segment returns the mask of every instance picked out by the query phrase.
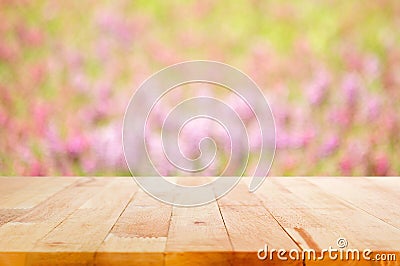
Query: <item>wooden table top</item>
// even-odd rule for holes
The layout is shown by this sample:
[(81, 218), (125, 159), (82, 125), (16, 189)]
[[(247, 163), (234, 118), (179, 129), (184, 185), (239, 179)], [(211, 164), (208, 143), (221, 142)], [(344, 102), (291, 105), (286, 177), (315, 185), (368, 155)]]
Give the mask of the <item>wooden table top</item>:
[[(99, 178), (81, 177), (0, 177), (0, 265), (227, 265), (276, 264), (309, 265), (322, 262), (311, 259), (291, 259), (287, 254), (292, 250), (304, 251), (313, 248), (320, 256), (329, 246), (338, 249), (337, 239), (343, 238), (348, 242), (347, 249), (372, 250), (371, 261), (360, 259), (359, 264), (380, 264), (400, 265), (400, 177), (293, 177), (287, 178), (269, 177), (256, 193), (249, 193), (247, 187), (248, 179), (242, 180), (236, 188), (218, 201), (204, 206), (192, 208), (173, 207), (156, 201), (139, 189), (133, 179), (128, 177)], [(274, 255), (272, 249), (285, 249), (287, 261), (277, 259), (277, 251), (273, 259), (260, 260), (256, 253), (267, 245), (269, 254)], [(354, 261), (334, 260), (325, 257), (322, 263), (354, 263)], [(394, 260), (392, 253), (397, 261), (377, 261), (375, 254)]]

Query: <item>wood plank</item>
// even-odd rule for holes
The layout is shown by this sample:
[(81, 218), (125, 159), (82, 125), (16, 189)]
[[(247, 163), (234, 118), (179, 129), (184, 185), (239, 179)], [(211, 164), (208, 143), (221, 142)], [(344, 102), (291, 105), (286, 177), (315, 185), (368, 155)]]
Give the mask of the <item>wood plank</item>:
[(167, 241), (166, 250), (165, 265), (231, 265), (231, 253), (232, 249), (217, 203), (214, 202), (207, 205), (193, 208), (173, 207), (172, 216)]
[[(365, 212), (353, 207), (352, 205), (336, 197), (325, 192), (312, 183), (307, 182), (305, 178), (272, 178), (268, 183), (263, 185), (257, 194), (262, 199), (265, 206), (298, 244), (301, 248), (313, 248), (320, 252), (321, 250), (330, 246), (336, 247), (336, 240), (340, 237), (348, 238), (350, 248), (379, 250), (385, 252), (398, 252), (400, 249), (400, 231), (377, 218)], [(324, 260), (324, 263), (336, 264), (330, 260)], [(312, 261), (307, 261), (306, 264), (312, 264)], [(346, 263), (354, 263), (350, 261)]]
[(366, 180), (371, 182), (375, 184), (378, 190), (379, 188), (389, 193), (398, 196), (400, 195), (400, 177), (363, 177), (363, 180)]
[(28, 213), (15, 221), (16, 222), (27, 223), (44, 222), (57, 224), (96, 194), (106, 185), (112, 181), (105, 179), (83, 178), (78, 180), (78, 182), (71, 185), (50, 197), (45, 201), (39, 204)]
[(0, 226), (13, 220), (21, 216), (26, 214), (29, 210), (30, 209), (0, 209)]
[(96, 254), (96, 265), (164, 265), (164, 254), (172, 209), (172, 206), (164, 204), (154, 199), (141, 190), (139, 190), (119, 218)]
[(0, 265), (9, 266), (22, 266), (27, 265), (26, 262), (26, 258), (27, 254), (26, 253), (16, 252), (0, 252)]
[(238, 184), (227, 194), (218, 200), (218, 205), (221, 206), (259, 206), (261, 205), (261, 201), (252, 193), (250, 193), (248, 187), (244, 181), (243, 179), (239, 184)]
[(141, 189), (139, 189), (136, 194), (135, 193), (134, 200), (130, 203), (129, 207), (131, 207), (131, 205), (144, 206), (151, 206), (155, 207), (160, 206), (165, 206), (166, 204), (160, 201), (155, 199), (151, 196), (149, 195)]
[[(13, 178), (8, 178), (2, 185), (2, 191), (3, 189), (0, 199), (0, 209), (25, 209), (32, 208), (52, 195), (57, 192), (70, 185), (78, 180), (78, 178), (70, 177), (65, 178), (39, 177), (28, 177), (24, 179), (17, 178), (14, 182)], [(8, 189), (4, 190), (4, 187)]]
[[(257, 255), (257, 251), (264, 248), (266, 244), (270, 248), (275, 248), (289, 250), (296, 248), (298, 248), (289, 236), (283, 231), (281, 227), (268, 211), (262, 206), (236, 206), (226, 205), (228, 206), (220, 206), (222, 214), (234, 252), (232, 264), (237, 265), (264, 265), (268, 262), (268, 265), (278, 265), (283, 263), (272, 256), (271, 260), (271, 252), (266, 260), (260, 260)], [(289, 261), (285, 264), (294, 265), (302, 265), (302, 261)]]
[[(28, 177), (17, 177), (19, 176), (13, 177), (6, 177), (2, 176), (0, 179), (1, 186), (0, 187), (0, 200), (1, 202), (3, 198), (8, 197), (9, 194), (12, 194), (16, 192), (14, 191), (18, 191), (22, 188), (26, 186), (28, 180), (30, 182), (28, 183), (35, 182), (33, 176), (32, 179), (28, 179)], [(43, 180), (47, 179), (51, 179), (50, 177), (46, 178), (45, 176), (45, 178), (41, 180), (37, 180), (40, 182)]]
[(33, 250), (35, 253), (29, 255), (28, 258), (29, 263), (36, 264), (56, 264), (62, 262), (77, 265), (85, 265), (93, 262), (95, 253), (130, 200), (136, 189), (133, 184), (132, 180), (124, 178), (113, 178), (113, 179), (75, 211), (43, 238), (36, 243)]
[[(320, 188), (330, 194), (334, 195), (380, 219), (400, 229), (400, 214), (398, 210), (400, 203), (400, 194), (392, 193), (386, 189), (387, 185), (383, 187), (376, 185), (376, 183), (364, 178), (338, 178), (334, 179), (330, 178), (309, 178), (307, 181), (318, 186)], [(383, 178), (373, 178), (378, 181)], [(398, 182), (400, 184), (400, 178)]]
[[(154, 199), (138, 188), (132, 178), (75, 178), (76, 183), (68, 183), (74, 179), (62, 178), (0, 178), (0, 190), (6, 194), (0, 194), (0, 204), (8, 208), (0, 208), (0, 265), (67, 265), (179, 265), (284, 264), (309, 265), (320, 263), (335, 265), (339, 262), (327, 259), (323, 261), (295, 260), (281, 261), (276, 258), (272, 261), (259, 261), (255, 253), (266, 244), (270, 249), (316, 249), (318, 256), (324, 248), (335, 247), (337, 238), (344, 237), (349, 241), (349, 248), (368, 248), (380, 253), (395, 253), (398, 261), (390, 263), (361, 261), (360, 265), (399, 265), (400, 239), (397, 207), (400, 200), (400, 179), (383, 177), (331, 178), (269, 178), (256, 193), (248, 193), (246, 178), (228, 194), (217, 202), (196, 208), (171, 207)], [(204, 180), (189, 178), (173, 178), (180, 184), (190, 185), (204, 183)], [(18, 197), (18, 190), (24, 195)], [(353, 260), (346, 264), (355, 264)]]
[[(124, 237), (167, 237), (168, 230), (172, 207), (170, 205), (160, 206), (146, 206), (130, 205), (124, 212), (123, 214), (114, 226), (112, 233), (117, 236)], [(148, 226), (152, 224), (155, 226)]]
[(165, 249), (166, 237), (143, 238), (135, 237), (129, 238), (119, 237), (110, 233), (105, 240), (102, 246), (95, 256), (95, 265), (164, 265), (164, 257), (163, 250)]
[[(104, 180), (99, 182), (93, 179), (87, 178), (83, 178), (76, 183), (71, 185), (63, 190), (57, 193), (28, 212), (26, 214), (14, 219), (0, 227), (0, 251), (25, 251), (31, 249), (37, 240), (46, 233), (51, 231), (53, 228), (85, 202), (104, 184)], [(26, 234), (30, 236), (29, 239), (25, 239)], [(97, 187), (92, 185), (97, 183)], [(90, 186), (86, 186), (89, 184), (93, 184)]]
[(26, 253), (32, 251), (37, 241), (42, 238), (91, 197), (108, 181), (105, 179), (81, 178), (76, 182), (50, 197), (45, 201), (41, 203), (24, 215), (10, 221), (0, 227), (0, 254), (3, 264), (13, 264), (21, 261), (25, 261), (26, 257)]
[[(234, 253), (232, 262), (236, 265), (263, 265), (267, 263), (272, 265), (282, 263), (275, 259), (267, 261), (259, 259), (257, 255), (258, 250), (265, 248), (265, 245), (272, 247), (280, 247), (289, 250), (297, 247), (291, 238), (285, 232), (269, 212), (265, 208), (262, 204), (261, 200), (248, 190), (248, 186), (251, 182), (251, 178), (243, 177), (240, 183), (224, 197), (218, 200), (218, 204), (226, 226), (230, 240), (232, 244)], [(301, 261), (288, 263), (296, 265), (302, 265)], [(268, 257), (271, 258), (271, 252)]]

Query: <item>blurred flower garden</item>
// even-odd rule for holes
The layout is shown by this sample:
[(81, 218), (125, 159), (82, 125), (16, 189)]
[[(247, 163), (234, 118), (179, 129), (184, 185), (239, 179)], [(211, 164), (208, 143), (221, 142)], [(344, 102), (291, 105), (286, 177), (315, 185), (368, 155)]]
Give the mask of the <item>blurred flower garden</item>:
[[(277, 149), (270, 175), (400, 175), (400, 0), (342, 1), (265, 1), (259, 0), (241, 1), (144, 1), (54, 1), (0, 0), (0, 175), (130, 175), (122, 153), (121, 130), (124, 111), (133, 92), (151, 74), (169, 65), (187, 60), (202, 59), (220, 61), (236, 67), (246, 73), (262, 88), (274, 114), (277, 128)], [(200, 125), (192, 130), (207, 131), (209, 127)], [(164, 174), (170, 173), (166, 165)]]

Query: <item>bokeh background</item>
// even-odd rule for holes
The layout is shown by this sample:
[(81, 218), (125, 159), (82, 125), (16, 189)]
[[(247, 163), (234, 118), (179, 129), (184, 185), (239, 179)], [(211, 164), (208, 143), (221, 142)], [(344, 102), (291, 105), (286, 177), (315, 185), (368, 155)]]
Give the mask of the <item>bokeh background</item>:
[[(400, 169), (400, 113), (400, 0), (340, 1), (303, 0), (299, 1), (212, 1), (206, 0), (192, 1), (52, 1), (0, 0), (0, 175), (129, 175), (123, 156), (121, 141), (121, 129), (124, 111), (133, 92), (147, 77), (166, 66), (186, 60), (203, 59), (220, 61), (236, 67), (249, 75), (263, 90), (273, 111), (277, 128), (277, 151), (270, 175), (399, 175)], [(200, 123), (191, 130), (196, 133), (211, 134), (206, 123)], [(163, 174), (174, 174), (166, 165)], [(150, 145), (154, 152), (160, 152), (158, 145)], [(189, 153), (193, 142), (189, 140), (187, 149)], [(240, 102), (236, 107), (241, 110)]]

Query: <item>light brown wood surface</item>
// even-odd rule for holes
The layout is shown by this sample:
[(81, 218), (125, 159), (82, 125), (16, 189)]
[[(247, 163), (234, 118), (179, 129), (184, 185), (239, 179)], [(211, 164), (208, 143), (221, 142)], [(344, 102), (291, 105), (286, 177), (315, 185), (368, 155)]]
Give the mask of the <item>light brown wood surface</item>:
[[(247, 186), (250, 180), (244, 178), (232, 191), (216, 202), (199, 207), (191, 208), (173, 207), (157, 201), (138, 188), (133, 179), (129, 177), (0, 177), (0, 265), (280, 265), (346, 264), (375, 265), (400, 265), (400, 177), (308, 177), (268, 178), (256, 193), (248, 193)], [(348, 243), (347, 249), (372, 250), (371, 259), (377, 254), (396, 255), (396, 261), (359, 260), (332, 260), (327, 255), (321, 260), (302, 258), (295, 260), (288, 257), (288, 252), (296, 249), (299, 253), (312, 248), (318, 257), (329, 247), (337, 248), (337, 238), (345, 238)], [(259, 260), (256, 253), (267, 245), (270, 253), (266, 260)], [(285, 249), (288, 260), (280, 260), (271, 249)], [(179, 178), (178, 183), (187, 185), (199, 183), (199, 179)], [(271, 254), (276, 256), (271, 260)]]

